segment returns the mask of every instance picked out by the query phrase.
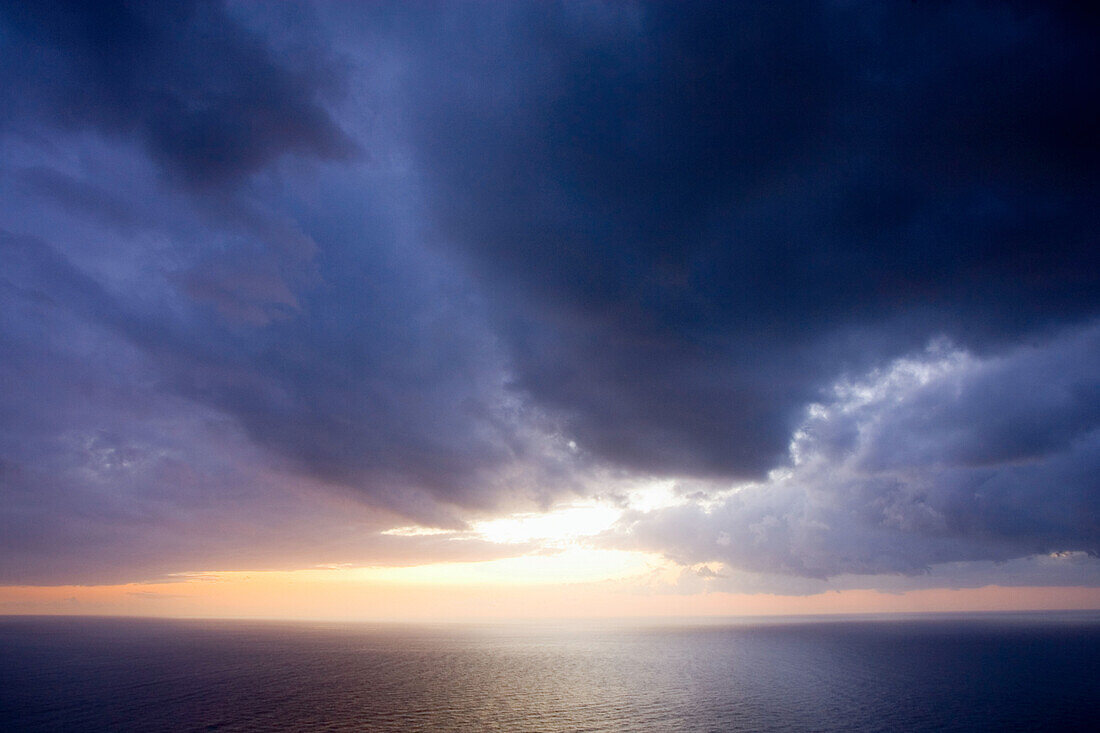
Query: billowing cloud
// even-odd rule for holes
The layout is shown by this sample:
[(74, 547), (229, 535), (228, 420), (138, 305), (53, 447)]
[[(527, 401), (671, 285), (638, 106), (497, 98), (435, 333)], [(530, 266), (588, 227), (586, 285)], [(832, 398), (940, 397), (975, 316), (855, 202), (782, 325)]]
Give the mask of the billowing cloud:
[(658, 550), (686, 563), (726, 563), (719, 575), (750, 572), (814, 578), (919, 571), (931, 565), (1096, 549), (1099, 281), (1097, 277), (1096, 20), (1069, 7), (982, 3), (403, 4), (259, 6), (207, 2), (6, 4), (0, 12), (0, 474), (3, 577), (21, 581), (141, 577), (204, 567), (274, 567), (523, 551), (378, 533), (407, 522), (459, 530), (472, 518), (549, 506), (579, 494), (621, 498), (646, 480), (673, 480), (707, 489), (681, 506), (626, 518), (614, 542)]
[(625, 516), (617, 528), (617, 542), (662, 551), (683, 564), (722, 562), (736, 569), (823, 579), (838, 575), (919, 574), (946, 563), (997, 561), (1061, 552), (1100, 553), (1100, 361), (1100, 326), (1094, 325), (995, 357), (978, 358), (941, 343), (856, 381), (838, 383), (829, 402), (813, 404), (791, 443), (789, 465), (774, 469), (767, 480), (675, 507)]

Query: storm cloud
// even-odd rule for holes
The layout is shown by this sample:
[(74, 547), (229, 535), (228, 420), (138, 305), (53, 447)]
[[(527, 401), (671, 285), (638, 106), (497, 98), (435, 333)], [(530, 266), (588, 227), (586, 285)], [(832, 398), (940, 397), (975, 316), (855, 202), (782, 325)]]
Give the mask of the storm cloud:
[(431, 182), (430, 193), (443, 231), (487, 274), (520, 385), (540, 402), (560, 409), (583, 444), (614, 460), (645, 470), (759, 476), (781, 457), (800, 410), (842, 371), (863, 371), (945, 334), (968, 347), (996, 350), (1027, 333), (1094, 315), (1097, 303), (1095, 99), (1095, 35), (1054, 14), (999, 5), (748, 4), (637, 6), (632, 13), (596, 5), (517, 7), (489, 23), (478, 13), (456, 34), (452, 26), (417, 57), (413, 125)]
[(471, 518), (615, 492), (633, 482), (670, 479), (709, 488), (677, 507), (626, 515), (607, 542), (658, 551), (680, 562), (818, 579), (848, 574), (919, 573), (934, 565), (1100, 550), (1100, 385), (1096, 17), (1064, 3), (709, 3), (310, 4), (283, 6), (191, 3), (7, 3), (0, 12), (0, 456), (2, 578), (22, 582), (119, 579), (222, 566), (237, 558), (250, 567), (399, 561), (399, 557), (492, 556), (510, 550), (378, 534), (400, 522), (459, 529)]

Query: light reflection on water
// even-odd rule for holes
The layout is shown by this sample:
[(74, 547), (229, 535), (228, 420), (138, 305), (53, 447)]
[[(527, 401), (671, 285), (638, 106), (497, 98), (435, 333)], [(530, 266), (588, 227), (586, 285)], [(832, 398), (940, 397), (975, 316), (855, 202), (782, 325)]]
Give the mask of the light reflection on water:
[(320, 730), (437, 731), (443, 730), (538, 731), (1052, 730), (1093, 729), (1100, 716), (1100, 615), (1081, 613), (896, 620), (629, 626), (609, 624), (462, 626), (397, 626), (0, 617), (0, 730)]

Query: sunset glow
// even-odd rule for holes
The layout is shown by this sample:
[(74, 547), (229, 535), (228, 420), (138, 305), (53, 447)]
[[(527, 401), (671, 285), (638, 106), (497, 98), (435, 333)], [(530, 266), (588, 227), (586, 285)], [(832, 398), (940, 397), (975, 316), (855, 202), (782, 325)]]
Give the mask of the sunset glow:
[(24, 3), (0, 3), (0, 614), (63, 613), (361, 619), (752, 614), (1100, 606), (1100, 277), (1096, 240), (1095, 19), (1064, 6), (981, 4), (554, 2), (432, 3)]

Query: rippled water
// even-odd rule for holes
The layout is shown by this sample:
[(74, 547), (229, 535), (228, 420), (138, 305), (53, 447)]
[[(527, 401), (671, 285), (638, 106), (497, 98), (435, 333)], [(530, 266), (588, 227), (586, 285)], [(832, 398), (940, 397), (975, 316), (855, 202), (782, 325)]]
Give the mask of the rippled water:
[(722, 626), (511, 625), (419, 627), (104, 619), (0, 618), (0, 730), (258, 731), (262, 730), (507, 731), (1100, 730), (1100, 613), (1037, 616), (1005, 615), (944, 619), (742, 623)]

